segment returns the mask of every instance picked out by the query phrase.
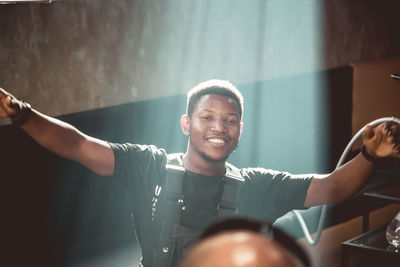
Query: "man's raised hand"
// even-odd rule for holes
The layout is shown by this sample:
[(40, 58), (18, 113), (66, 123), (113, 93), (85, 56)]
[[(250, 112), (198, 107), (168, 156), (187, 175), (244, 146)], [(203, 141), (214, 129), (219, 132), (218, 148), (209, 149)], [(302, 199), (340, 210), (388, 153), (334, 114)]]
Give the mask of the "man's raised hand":
[(376, 158), (381, 157), (388, 157), (390, 156), (400, 158), (400, 124), (393, 122), (387, 122), (378, 125), (374, 128), (371, 126), (367, 125), (364, 132), (363, 137), (363, 141), (368, 153)]

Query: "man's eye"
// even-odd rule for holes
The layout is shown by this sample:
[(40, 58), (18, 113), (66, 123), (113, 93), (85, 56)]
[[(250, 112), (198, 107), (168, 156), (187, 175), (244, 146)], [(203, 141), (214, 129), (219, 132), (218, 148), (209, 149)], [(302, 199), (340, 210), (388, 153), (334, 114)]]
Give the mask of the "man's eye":
[(228, 123), (231, 124), (238, 124), (238, 121), (235, 119), (231, 119), (233, 120), (228, 120)]
[(211, 116), (202, 116), (201, 119), (206, 120), (211, 120)]

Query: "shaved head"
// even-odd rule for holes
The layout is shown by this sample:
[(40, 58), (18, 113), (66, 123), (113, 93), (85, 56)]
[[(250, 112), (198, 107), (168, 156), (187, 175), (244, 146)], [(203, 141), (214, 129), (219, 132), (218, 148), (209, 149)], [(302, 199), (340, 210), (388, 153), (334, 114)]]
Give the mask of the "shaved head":
[(219, 267), (294, 267), (295, 265), (291, 255), (280, 245), (272, 239), (251, 231), (227, 231), (207, 238), (197, 244), (188, 254), (182, 263), (181, 267), (208, 267), (212, 266)]

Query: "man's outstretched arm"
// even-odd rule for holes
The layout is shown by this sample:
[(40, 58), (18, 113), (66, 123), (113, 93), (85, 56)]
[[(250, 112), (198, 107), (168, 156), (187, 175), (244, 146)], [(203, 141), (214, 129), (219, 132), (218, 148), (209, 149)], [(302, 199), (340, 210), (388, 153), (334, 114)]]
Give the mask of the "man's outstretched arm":
[[(108, 176), (112, 175), (114, 168), (114, 155), (113, 151), (107, 142), (88, 136), (81, 132), (71, 125), (54, 118), (50, 117), (32, 109), (26, 121), (24, 121), (20, 127), (34, 139), (38, 143), (45, 148), (60, 156), (76, 161), (80, 163), (96, 173), (101, 175)], [(27, 109), (26, 105), (4, 90), (0, 88), (0, 116), (5, 117), (9, 117), (18, 122), (21, 118), (24, 119), (22, 115)]]
[[(327, 175), (316, 175), (311, 181), (305, 201), (304, 205), (307, 207), (324, 204), (339, 202), (348, 198), (357, 192), (365, 183), (373, 169), (373, 163), (360, 153), (354, 158), (331, 173)], [(400, 152), (399, 137), (400, 125), (393, 123), (382, 123), (374, 128), (367, 126), (362, 138), (367, 153), (374, 158), (378, 158), (391, 156), (400, 158)]]

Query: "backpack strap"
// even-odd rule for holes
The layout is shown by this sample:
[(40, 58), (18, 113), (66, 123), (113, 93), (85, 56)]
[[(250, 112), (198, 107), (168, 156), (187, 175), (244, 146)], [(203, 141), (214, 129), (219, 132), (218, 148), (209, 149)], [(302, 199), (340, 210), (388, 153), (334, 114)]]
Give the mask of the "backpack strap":
[(153, 257), (152, 266), (167, 266), (173, 253), (174, 247), (174, 241), (172, 237), (173, 225), (182, 223), (181, 222), (182, 209), (184, 208), (183, 197), (183, 181), (185, 173), (183, 166), (166, 164), (166, 168), (165, 185), (164, 192), (161, 194), (162, 198), (158, 200), (158, 207), (154, 215), (154, 221), (160, 224), (160, 238), (158, 246), (153, 252)]
[(179, 223), (181, 220), (181, 214), (183, 206), (183, 181), (185, 173), (185, 169), (183, 167), (174, 165), (166, 164), (166, 170), (165, 185), (162, 192), (160, 201), (159, 201), (157, 210), (154, 215), (154, 221), (167, 221), (175, 223)]
[(224, 177), (224, 187), (220, 202), (219, 203), (217, 208), (218, 210), (218, 218), (236, 215), (238, 212), (238, 198), (240, 187), (243, 183), (244, 179), (241, 175), (240, 170), (234, 166), (230, 164), (226, 163), (226, 173)]

